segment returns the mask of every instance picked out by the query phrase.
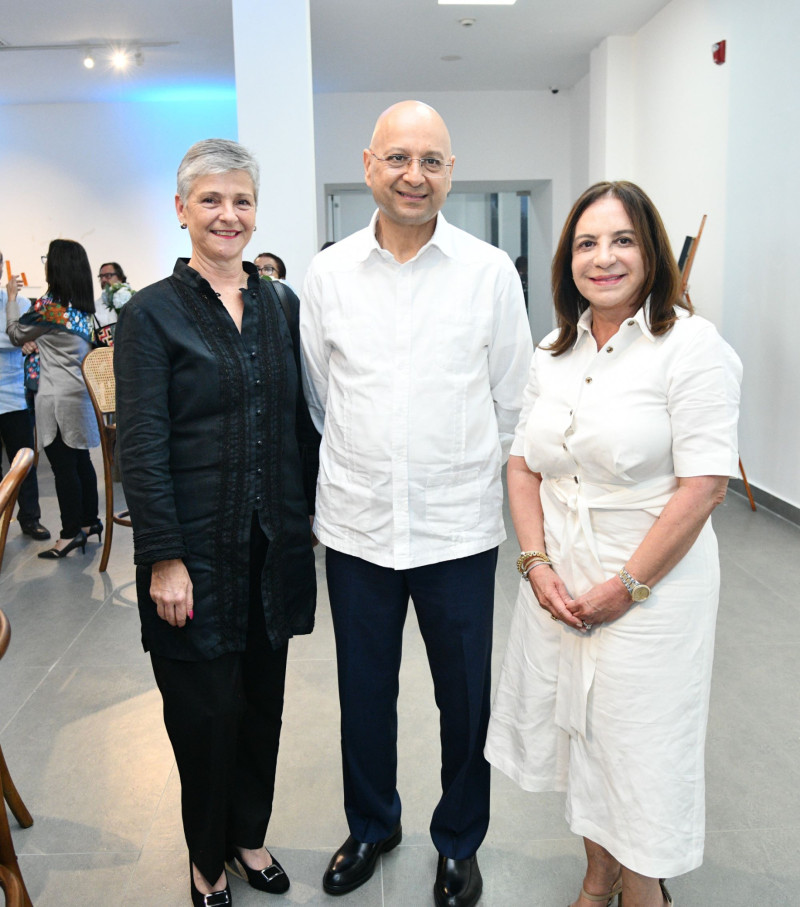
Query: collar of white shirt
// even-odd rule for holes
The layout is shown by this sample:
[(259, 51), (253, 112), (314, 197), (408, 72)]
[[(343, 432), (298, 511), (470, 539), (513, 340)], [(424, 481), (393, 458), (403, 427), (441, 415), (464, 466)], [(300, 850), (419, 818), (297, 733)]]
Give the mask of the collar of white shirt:
[[(648, 325), (650, 308), (650, 296), (646, 301), (628, 321), (637, 323), (644, 336), (653, 343), (656, 339)], [(592, 320), (592, 315), (591, 308), (587, 308), (581, 315), (577, 324), (577, 337), (572, 349), (575, 349), (584, 339), (587, 335), (591, 334)], [(678, 310), (679, 317), (683, 310)]]

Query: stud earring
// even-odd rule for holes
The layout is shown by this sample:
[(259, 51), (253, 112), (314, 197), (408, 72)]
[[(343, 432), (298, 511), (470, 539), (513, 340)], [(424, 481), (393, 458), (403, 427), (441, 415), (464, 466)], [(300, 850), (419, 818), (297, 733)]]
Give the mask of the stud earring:
[(180, 225), (180, 229), (185, 230), (189, 227), (188, 226), (186, 223), (181, 223)]
[(253, 232), (256, 232), (257, 230), (257, 225), (254, 225), (253, 230)]

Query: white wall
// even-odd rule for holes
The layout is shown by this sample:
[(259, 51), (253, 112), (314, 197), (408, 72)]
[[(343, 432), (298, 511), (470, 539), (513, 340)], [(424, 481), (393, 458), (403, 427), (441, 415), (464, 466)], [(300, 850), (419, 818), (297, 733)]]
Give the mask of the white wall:
[[(613, 139), (632, 130), (632, 166), (628, 176), (646, 189), (660, 209), (677, 254), (686, 234), (696, 234), (703, 213), (709, 215), (692, 274), (690, 295), (699, 313), (714, 321), (742, 358), (745, 368), (740, 425), (740, 451), (751, 483), (796, 507), (800, 506), (800, 414), (796, 389), (800, 381), (800, 324), (796, 316), (800, 296), (791, 271), (789, 216), (800, 189), (794, 151), (800, 139), (800, 115), (795, 95), (800, 78), (795, 42), (800, 30), (800, 6), (793, 0), (772, 0), (768, 15), (745, 0), (674, 0), (632, 38), (610, 38), (593, 53), (590, 77), (589, 151), (591, 179), (621, 177), (625, 151)], [(712, 62), (712, 44), (727, 40), (728, 61), (720, 67)], [(579, 85), (574, 89), (573, 120), (580, 133)], [(573, 186), (580, 191), (578, 156), (573, 154)], [(634, 86), (632, 105), (628, 86)]]
[(730, 25), (716, 39), (727, 37), (730, 74), (730, 113), (728, 139), (723, 328), (741, 356), (746, 369), (739, 446), (751, 482), (796, 507), (800, 507), (800, 311), (800, 287), (798, 280), (797, 208), (800, 197), (800, 178), (797, 163), (800, 140), (800, 108), (796, 99), (800, 79), (796, 39), (800, 33), (800, 5), (794, 0), (770, 0), (768, 13), (741, 0), (717, 0)]
[[(800, 5), (794, 0), (771, 0), (768, 14), (744, 0), (673, 0), (631, 39), (609, 39), (592, 55), (590, 157), (592, 165), (601, 160), (607, 171), (592, 177), (619, 178), (611, 137), (621, 120), (624, 131), (630, 127), (627, 90), (617, 79), (627, 68), (634, 86), (633, 159), (630, 177), (650, 194), (662, 214), (677, 253), (686, 234), (696, 234), (703, 213), (708, 219), (692, 273), (689, 293), (698, 312), (714, 321), (742, 358), (745, 369), (739, 437), (742, 458), (751, 483), (796, 507), (800, 507), (800, 410), (796, 388), (800, 382), (800, 292), (794, 276), (794, 231), (790, 223), (800, 192), (795, 150), (800, 142), (800, 112), (795, 98), (800, 76), (795, 43), (800, 30)], [(712, 44), (725, 38), (728, 60), (722, 67), (712, 63)]]
[(236, 106), (233, 100), (171, 103), (15, 105), (0, 106), (0, 173), (3, 185), (3, 217), (0, 226), (0, 247), (16, 271), (25, 271), (30, 283), (43, 287), (45, 274), (39, 259), (53, 238), (75, 239), (85, 246), (95, 275), (101, 263), (113, 259), (121, 264), (135, 289), (170, 274), (176, 257), (190, 253), (187, 235), (179, 229), (173, 203), (177, 166), (188, 147), (197, 140), (213, 136), (236, 138)]

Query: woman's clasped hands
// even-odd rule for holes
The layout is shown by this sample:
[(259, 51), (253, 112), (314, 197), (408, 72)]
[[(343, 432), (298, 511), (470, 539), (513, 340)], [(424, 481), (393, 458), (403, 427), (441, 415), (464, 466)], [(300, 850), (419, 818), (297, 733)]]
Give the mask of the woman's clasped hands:
[(574, 599), (571, 598), (564, 583), (550, 565), (542, 565), (529, 572), (528, 579), (540, 607), (549, 612), (552, 618), (582, 632), (586, 632), (600, 623), (607, 623), (621, 617), (630, 608), (632, 601), (626, 588), (618, 577), (614, 576)]

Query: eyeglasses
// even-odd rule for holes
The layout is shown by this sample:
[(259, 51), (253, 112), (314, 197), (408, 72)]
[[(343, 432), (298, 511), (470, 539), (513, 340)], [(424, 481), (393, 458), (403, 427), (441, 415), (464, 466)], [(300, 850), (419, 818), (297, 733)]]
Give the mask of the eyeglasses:
[(98, 279), (118, 277), (118, 273), (114, 271), (109, 272), (104, 272), (97, 275)]
[(437, 178), (444, 177), (447, 173), (447, 168), (453, 165), (435, 157), (416, 158), (402, 154), (391, 154), (384, 158), (380, 157), (370, 150), (370, 154), (377, 160), (385, 164), (391, 170), (401, 171), (409, 169), (414, 161), (418, 162), (421, 172), (427, 176)]
[(259, 274), (278, 274), (278, 269), (270, 265), (260, 267), (262, 266), (256, 266), (257, 270)]

